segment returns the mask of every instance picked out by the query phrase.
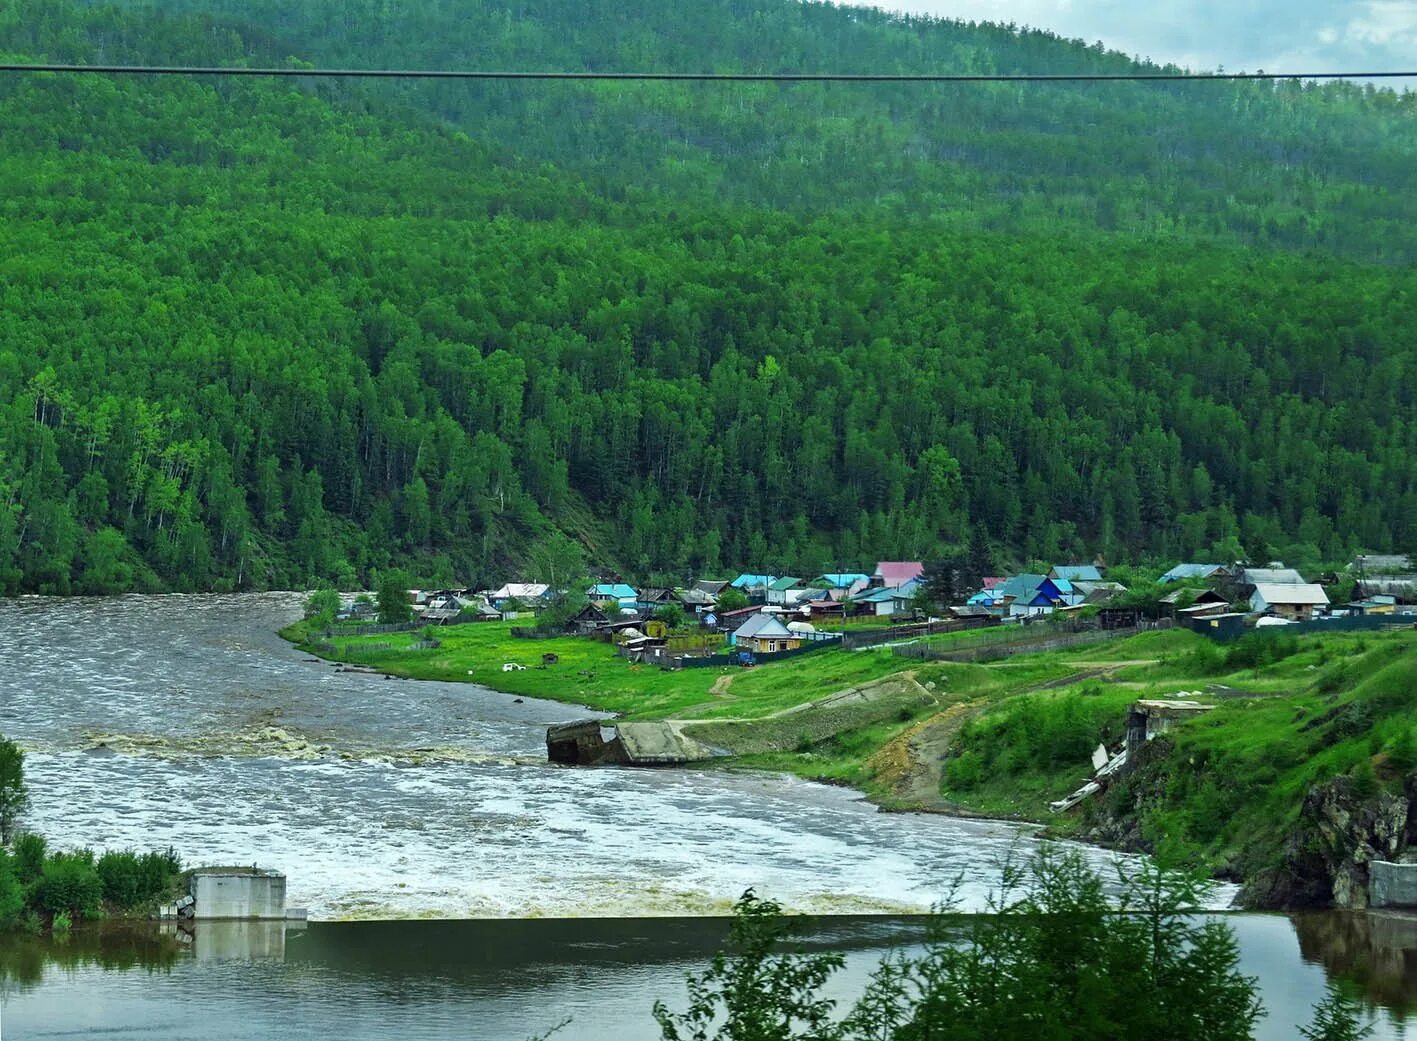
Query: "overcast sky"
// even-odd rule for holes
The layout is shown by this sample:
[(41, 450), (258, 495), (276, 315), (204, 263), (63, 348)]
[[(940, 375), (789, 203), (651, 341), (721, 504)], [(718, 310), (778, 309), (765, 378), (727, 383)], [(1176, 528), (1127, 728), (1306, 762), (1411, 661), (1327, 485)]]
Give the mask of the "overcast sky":
[(1110, 49), (1192, 68), (1282, 72), (1371, 70), (1404, 71), (1417, 68), (1417, 0), (1089, 0), (870, 0), (864, 5), (955, 18), (1017, 23), (1092, 42), (1101, 39)]

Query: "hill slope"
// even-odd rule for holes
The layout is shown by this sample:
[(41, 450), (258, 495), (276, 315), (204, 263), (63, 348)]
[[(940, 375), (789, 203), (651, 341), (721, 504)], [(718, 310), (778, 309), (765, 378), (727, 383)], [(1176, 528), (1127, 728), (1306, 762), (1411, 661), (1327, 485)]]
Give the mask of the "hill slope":
[[(0, 242), (0, 588), (56, 591), (292, 585), (330, 576), (351, 583), (397, 560), (437, 577), (495, 580), (553, 527), (570, 530), (634, 576), (743, 565), (808, 571), (895, 555), (928, 556), (973, 538), (1009, 555), (1254, 553), (1310, 556), (1417, 543), (1413, 270), (1402, 264), (1413, 173), (1411, 100), (1356, 91), (1226, 91), (1252, 108), (1224, 118), (1173, 91), (980, 94), (991, 118), (1014, 111), (1013, 152), (898, 163), (886, 142), (927, 132), (931, 110), (891, 113), (891, 98), (761, 88), (762, 104), (734, 110), (731, 95), (694, 95), (682, 126), (746, 135), (742, 149), (710, 136), (684, 145), (619, 118), (632, 110), (658, 118), (675, 99), (607, 89), (585, 110), (551, 93), (488, 88), (479, 108), (439, 110), (439, 92), (315, 84), (33, 77), (1, 81)], [(312, 4), (293, 22), (252, 1), (219, 16), (0, 0), (0, 50), (69, 60), (393, 63), (423, 42), (429, 57), (465, 64), (446, 4), (409, 26)], [(987, 28), (906, 22), (767, 2), (702, 6), (686, 25), (751, 68), (765, 18), (798, 19), (796, 64), (931, 60), (956, 35), (997, 60), (1122, 61), (1060, 40)], [(572, 20), (566, 6), (522, 5), (521, 20), (490, 4), (469, 7), (467, 33), (502, 26), (497, 62), (609, 61), (600, 45), (626, 24), (609, 7)], [(1076, 123), (1079, 104), (1139, 125), (1161, 113), (1184, 126), (1144, 146), (1178, 150), (1164, 178), (1113, 170)], [(1236, 186), (1299, 214), (1308, 232), (1259, 248), (1264, 223), (1242, 226)], [(1243, 128), (1270, 155), (1306, 127), (1323, 156), (1276, 167), (1233, 149)], [(790, 180), (782, 157), (815, 135), (833, 155)], [(633, 22), (673, 65), (672, 20), (646, 10)], [(1052, 182), (1070, 151), (1080, 156), (1073, 184)], [(372, 25), (393, 43), (359, 44)]]

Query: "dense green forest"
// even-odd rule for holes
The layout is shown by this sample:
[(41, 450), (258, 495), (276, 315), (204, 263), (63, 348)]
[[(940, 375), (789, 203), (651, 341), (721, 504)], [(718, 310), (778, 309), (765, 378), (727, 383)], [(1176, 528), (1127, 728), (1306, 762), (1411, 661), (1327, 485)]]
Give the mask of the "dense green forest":
[[(809, 572), (886, 557), (928, 557), (973, 539), (1005, 558), (1280, 555), (1299, 561), (1417, 544), (1417, 97), (1356, 87), (1252, 84), (932, 87), (410, 84), (33, 76), (0, 79), (0, 590), (66, 592), (354, 584), (396, 561), (431, 577), (489, 582), (511, 575), (531, 542), (558, 528), (631, 578), (742, 566)], [(769, 0), (651, 2), (171, 0), (161, 7), (0, 0), (0, 50), (13, 60), (578, 68), (1119, 70), (1131, 59), (1044, 34)]]

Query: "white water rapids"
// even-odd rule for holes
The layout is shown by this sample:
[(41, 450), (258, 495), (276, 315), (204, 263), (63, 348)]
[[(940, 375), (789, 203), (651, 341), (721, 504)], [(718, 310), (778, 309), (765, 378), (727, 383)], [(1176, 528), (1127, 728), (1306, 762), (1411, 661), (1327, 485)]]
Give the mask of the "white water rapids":
[(299, 615), (300, 598), (291, 594), (0, 600), (0, 731), (25, 747), (33, 806), (26, 823), (60, 846), (175, 848), (188, 863), (256, 863), (288, 873), (290, 901), (318, 918), (502, 917), (719, 914), (750, 885), (796, 910), (829, 913), (926, 910), (953, 887), (960, 910), (981, 910), (1009, 851), (1026, 855), (1032, 841), (1014, 825), (878, 812), (854, 793), (777, 776), (691, 771), (563, 768), (544, 763), (545, 725), (589, 714), (574, 706), (515, 699), (474, 685), (401, 681), (339, 671), (288, 648), (274, 631)]

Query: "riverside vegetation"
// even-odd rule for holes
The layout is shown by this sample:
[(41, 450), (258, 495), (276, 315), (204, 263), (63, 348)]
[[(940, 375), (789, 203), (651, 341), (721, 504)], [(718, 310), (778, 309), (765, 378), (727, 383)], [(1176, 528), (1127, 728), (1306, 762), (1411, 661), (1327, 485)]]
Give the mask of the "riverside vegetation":
[[(7, 140), (0, 180), (0, 593), (354, 586), (401, 562), (441, 585), (494, 586), (517, 570), (538, 540), (564, 533), (630, 578), (712, 571), (733, 560), (781, 573), (818, 574), (844, 558), (935, 559), (951, 548), (985, 541), (1001, 559), (1175, 556), (1304, 562), (1417, 544), (1417, 344), (1417, 96), (1345, 84), (1256, 83), (903, 86), (397, 83), (7, 76), (0, 89)], [(772, 0), (529, 2), (190, 0), (0, 0), (0, 48), (10, 60), (178, 64), (474, 65), (486, 68), (1116, 72), (1155, 66), (1043, 33)]]
[[(882, 806), (1040, 821), (1057, 833), (1151, 853), (1165, 862), (1255, 883), (1245, 897), (1254, 905), (1293, 902), (1264, 883), (1282, 870), (1287, 844), (1306, 827), (1300, 814), (1309, 791), (1343, 778), (1362, 800), (1403, 793), (1417, 763), (1417, 712), (1409, 693), (1417, 684), (1417, 635), (1409, 630), (1304, 635), (1256, 633), (1226, 646), (1182, 629), (1150, 633), (1077, 649), (1018, 655), (988, 665), (913, 661), (882, 650), (849, 652), (833, 649), (752, 669), (662, 669), (630, 665), (608, 645), (582, 638), (516, 639), (505, 622), (441, 628), (436, 650), (406, 650), (419, 634), (331, 637), (322, 654), (405, 677), (469, 681), (511, 693), (581, 704), (634, 719), (691, 720), (718, 745), (739, 751), (725, 765), (778, 770), (860, 788)], [(1056, 815), (1047, 804), (1070, 793), (1088, 776), (1092, 748), (1121, 746), (1128, 706), (1139, 699), (1193, 696), (1216, 707), (1150, 744), (1137, 769), (1073, 813)], [(812, 702), (846, 689), (882, 689), (882, 709), (866, 717), (847, 707), (813, 711)], [(508, 661), (528, 664), (524, 671), (502, 672)], [(547, 651), (557, 656), (555, 664), (536, 665)], [(285, 633), (298, 641), (304, 631), (298, 625)]]
[[(940, 916), (921, 954), (894, 954), (880, 964), (861, 998), (841, 1012), (822, 989), (843, 964), (840, 954), (808, 952), (788, 946), (795, 928), (775, 904), (750, 892), (736, 904), (730, 951), (716, 956), (709, 969), (688, 979), (688, 1009), (679, 1013), (658, 1002), (654, 1011), (665, 1041), (977, 1041), (984, 1038), (1079, 1039), (1148, 1037), (1163, 1041), (1247, 1041), (1264, 1013), (1253, 978), (1241, 974), (1233, 931), (1221, 920), (1194, 915), (1200, 888), (1193, 880), (1143, 864), (1124, 871), (1119, 897), (1106, 896), (1103, 880), (1077, 857), (1043, 851), (1028, 866), (1008, 868), (993, 914), (970, 916), (965, 923)], [(1309, 1041), (1357, 1041), (1371, 1031), (1358, 1002), (1332, 982), (1301, 1034)]]
[[(176, 895), (182, 868), (173, 850), (144, 853), (116, 850), (97, 856), (91, 850), (51, 851), (42, 835), (8, 832), (0, 842), (0, 932), (19, 929), (34, 932), (49, 929), (58, 934), (66, 933), (74, 924), (113, 915), (150, 914), (163, 901)], [(0, 822), (8, 821), (7, 828), (12, 830), (28, 800), (23, 774), (23, 754), (13, 742), (0, 736)], [(4, 807), (9, 807), (9, 817), (2, 816)]]

